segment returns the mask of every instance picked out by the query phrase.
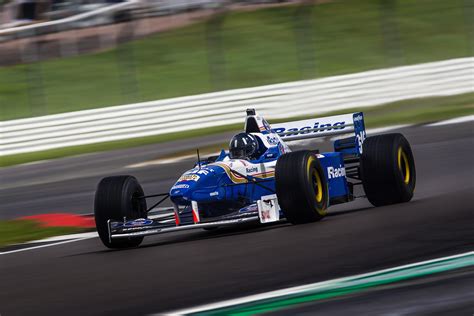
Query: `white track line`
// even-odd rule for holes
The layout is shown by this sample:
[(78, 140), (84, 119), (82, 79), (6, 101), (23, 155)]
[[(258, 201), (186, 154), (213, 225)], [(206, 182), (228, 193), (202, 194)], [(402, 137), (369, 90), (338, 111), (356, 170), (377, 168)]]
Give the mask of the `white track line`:
[(395, 125), (384, 127), (375, 128), (367, 129), (366, 132), (369, 136), (373, 134), (377, 134), (387, 132), (393, 130), (401, 129), (404, 128), (412, 126), (412, 124), (403, 124), (401, 125)]
[(468, 115), (470, 116), (465, 116), (452, 119), (429, 124), (426, 126), (440, 126), (444, 125), (461, 123), (470, 122), (474, 121), (474, 115)]
[[(196, 154), (190, 154), (186, 155), (183, 155), (170, 158), (167, 158), (152, 160), (125, 166), (125, 168), (139, 168), (163, 164), (170, 164), (180, 162), (191, 158), (196, 157)], [(215, 153), (204, 154), (204, 156), (217, 155), (221, 152), (213, 152)]]
[(84, 233), (81, 233), (65, 235), (55, 236), (42, 239), (38, 240), (29, 241), (23, 244), (30, 244), (46, 242), (62, 241), (66, 240), (75, 239), (79, 239), (89, 237), (98, 237), (98, 233), (96, 232), (88, 232)]
[(9, 251), (4, 252), (0, 252), (0, 255), (4, 255), (9, 254), (26, 251), (38, 249), (48, 247), (64, 244), (69, 243), (85, 240), (93, 238), (96, 238), (96, 236), (89, 236), (91, 237), (86, 237), (70, 240), (63, 241), (55, 243), (44, 245), (37, 246), (25, 248)]
[(155, 165), (176, 163), (197, 156), (194, 154), (190, 155), (185, 155), (171, 158), (167, 158), (154, 160), (134, 164), (125, 166), (125, 168), (141, 168)]
[(386, 273), (402, 269), (405, 269), (444, 260), (453, 259), (474, 254), (474, 251), (468, 252), (456, 255), (438, 258), (390, 268), (357, 275), (340, 278), (299, 286), (273, 291), (247, 296), (235, 299), (228, 300), (199, 306), (170, 312), (169, 313), (153, 314), (156, 315), (185, 315), (199, 312), (203, 312), (237, 305), (288, 295), (316, 289), (332, 284), (350, 279), (362, 278), (369, 277), (376, 274)]

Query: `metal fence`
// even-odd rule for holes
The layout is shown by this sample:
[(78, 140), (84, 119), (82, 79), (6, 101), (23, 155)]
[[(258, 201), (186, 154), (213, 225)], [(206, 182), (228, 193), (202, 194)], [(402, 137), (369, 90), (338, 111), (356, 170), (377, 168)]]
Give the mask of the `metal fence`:
[(0, 156), (45, 150), (49, 149), (178, 132), (244, 122), (245, 108), (254, 107), (268, 118), (278, 118), (315, 113), (321, 113), (343, 109), (350, 109), (362, 105), (373, 106), (405, 99), (465, 93), (474, 91), (473, 79), (474, 67), (474, 58), (463, 58), (438, 62), (370, 71), (361, 73), (250, 88), (224, 91), (188, 97), (175, 98), (166, 100), (66, 113), (40, 117), (0, 122), (0, 129), (2, 133), (0, 140)]

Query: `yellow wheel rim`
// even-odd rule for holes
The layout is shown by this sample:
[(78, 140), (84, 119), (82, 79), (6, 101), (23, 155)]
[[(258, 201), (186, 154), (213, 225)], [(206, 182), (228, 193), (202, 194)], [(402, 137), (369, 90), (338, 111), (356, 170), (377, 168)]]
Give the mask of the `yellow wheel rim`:
[(315, 197), (317, 202), (319, 203), (322, 201), (323, 197), (323, 191), (321, 178), (319, 174), (316, 169), (310, 170), (312, 161), (316, 158), (310, 157), (307, 164), (307, 170), (308, 174), (312, 179), (313, 183), (316, 182), (316, 193)]
[(410, 179), (410, 170), (407, 156), (406, 155), (402, 148), (400, 147), (398, 150), (398, 167), (404, 177), (404, 183), (407, 184), (409, 183)]
[(319, 203), (322, 201), (323, 196), (322, 183), (319, 173), (315, 170), (313, 170), (313, 176), (315, 177), (317, 185), (316, 201)]

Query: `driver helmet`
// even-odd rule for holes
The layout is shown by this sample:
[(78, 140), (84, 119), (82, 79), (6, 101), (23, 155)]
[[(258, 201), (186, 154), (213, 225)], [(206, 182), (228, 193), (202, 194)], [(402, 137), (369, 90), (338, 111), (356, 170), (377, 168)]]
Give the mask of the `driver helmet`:
[(231, 139), (229, 146), (229, 157), (232, 159), (251, 159), (255, 158), (255, 155), (258, 151), (259, 147), (258, 142), (255, 136), (251, 134), (242, 132), (236, 135)]

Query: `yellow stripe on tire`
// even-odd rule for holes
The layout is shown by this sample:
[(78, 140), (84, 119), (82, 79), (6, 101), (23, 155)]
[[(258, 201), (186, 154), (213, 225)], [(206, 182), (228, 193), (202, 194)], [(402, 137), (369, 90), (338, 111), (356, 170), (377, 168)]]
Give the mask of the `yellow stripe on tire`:
[[(407, 156), (406, 155), (402, 148), (400, 147), (398, 150), (398, 167), (404, 176), (404, 183), (407, 184), (409, 183), (410, 179), (410, 169)], [(404, 164), (404, 168), (402, 168), (402, 160)]]
[(316, 180), (317, 188), (316, 196), (315, 197), (317, 202), (319, 203), (321, 202), (323, 198), (323, 194), (322, 183), (321, 178), (317, 170), (315, 168), (311, 173), (311, 169), (310, 171), (312, 161), (316, 158), (313, 157), (310, 157), (307, 163), (307, 172), (311, 177), (312, 178), (314, 176)]

